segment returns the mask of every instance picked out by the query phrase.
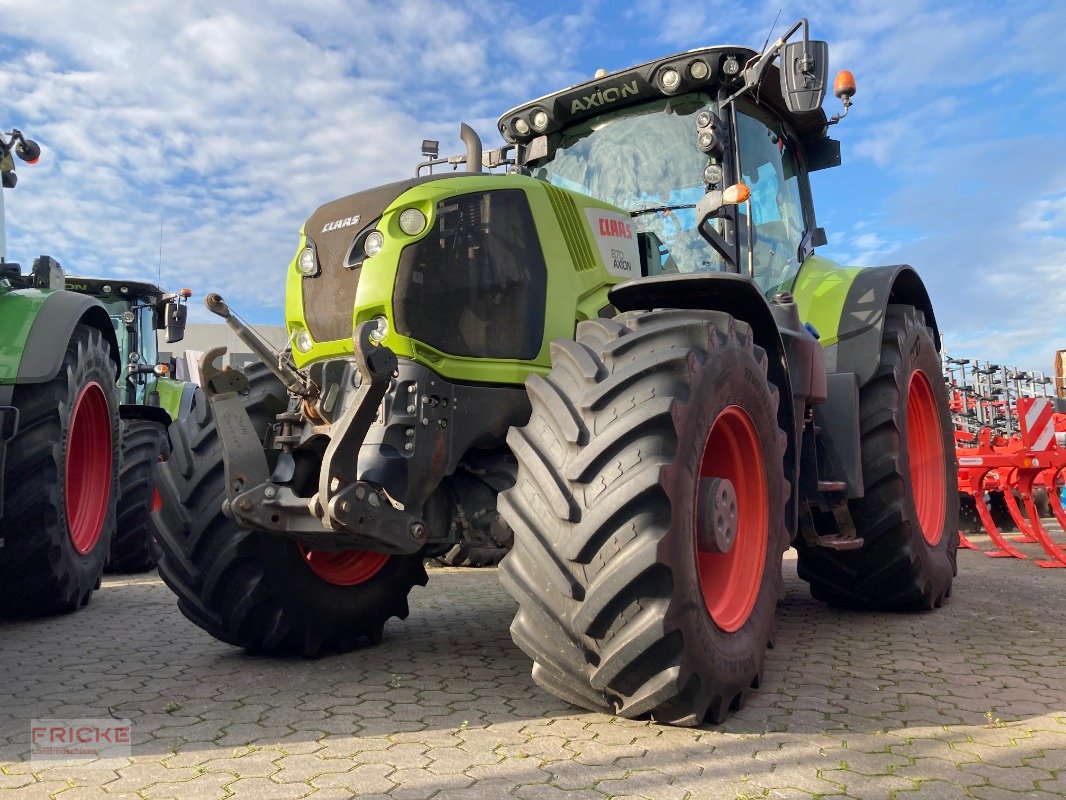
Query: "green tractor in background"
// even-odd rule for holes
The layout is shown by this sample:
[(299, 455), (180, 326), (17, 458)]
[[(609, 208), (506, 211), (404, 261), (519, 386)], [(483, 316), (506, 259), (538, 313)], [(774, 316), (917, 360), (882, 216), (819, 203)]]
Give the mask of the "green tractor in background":
[[(19, 264), (4, 261), (3, 210), (0, 205), (0, 616), (27, 616), (76, 610), (87, 602), (100, 581), (115, 526), (120, 462), (119, 400), (116, 379), (119, 372), (119, 346), (106, 309), (98, 300), (65, 290), (63, 273), (55, 259), (41, 255), (24, 276)], [(5, 191), (17, 184), (12, 153), (33, 164), (40, 156), (40, 147), (15, 130), (0, 139), (0, 167)]]
[(119, 573), (143, 572), (153, 568), (158, 556), (158, 549), (150, 535), (148, 526), (149, 514), (161, 501), (153, 480), (153, 464), (169, 455), (168, 425), (191, 408), (195, 384), (172, 379), (170, 364), (159, 363), (157, 332), (162, 331), (168, 344), (183, 339), (190, 289), (168, 294), (152, 283), (124, 280), (67, 276), (65, 286), (67, 290), (94, 297), (102, 303), (110, 316), (119, 346), (119, 361), (125, 371), (118, 383), (121, 421), (121, 467), (119, 473), (117, 525), (105, 571)]
[[(184, 330), (187, 294), (167, 295), (147, 283), (66, 277), (56, 260), (40, 255), (27, 275), (18, 264), (4, 261), (3, 212), (0, 204), (0, 531), (0, 616), (26, 616), (74, 610), (87, 602), (107, 565), (114, 571), (146, 570), (154, 563), (146, 523), (152, 505), (151, 466), (167, 449), (166, 428), (184, 403), (191, 406), (192, 386), (157, 376), (166, 368), (156, 364), (156, 329), (166, 329), (168, 342), (180, 340)], [(16, 130), (0, 140), (4, 189), (15, 188), (14, 154), (31, 164), (39, 159), (40, 147)]]
[(790, 544), (799, 550), (799, 571), (815, 597), (845, 607), (920, 610), (939, 607), (951, 591), (958, 538), (955, 463), (936, 323), (927, 291), (911, 266), (840, 267), (814, 252), (826, 239), (816, 222), (808, 174), (840, 163), (839, 145), (826, 132), (847, 112), (855, 85), (846, 72), (835, 83), (845, 111), (829, 120), (821, 109), (827, 82), (828, 45), (810, 39), (803, 19), (762, 53), (734, 46), (707, 47), (611, 73), (520, 106), (498, 121), (506, 147), (484, 153), (475, 132), (463, 125), (466, 157), (437, 158), (433, 142), (423, 143), (428, 165), (467, 163), (467, 173), (421, 176), (328, 202), (308, 218), (287, 276), (286, 317), (292, 352), (275, 353), (212, 294), (206, 299), (263, 361), (245, 373), (211, 366), (221, 349), (206, 353), (192, 414), (171, 426), (173, 457), (156, 467), (164, 505), (152, 518), (164, 554), (159, 569), (185, 616), (220, 640), (257, 651), (316, 654), (379, 641), (388, 618), (407, 616), (409, 589), (428, 580), (422, 561), (468, 538), (514, 543), (499, 572), (519, 606), (511, 637), (533, 660), (533, 679), (547, 691), (585, 708), (685, 725), (721, 720), (759, 686), (783, 588), (782, 553)]

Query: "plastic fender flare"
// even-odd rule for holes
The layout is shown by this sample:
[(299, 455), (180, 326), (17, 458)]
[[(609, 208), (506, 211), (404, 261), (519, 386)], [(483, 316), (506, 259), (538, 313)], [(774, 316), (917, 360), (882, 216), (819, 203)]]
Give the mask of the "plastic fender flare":
[(62, 364), (66, 347), (77, 324), (85, 324), (100, 331), (110, 346), (110, 354), (116, 368), (116, 376), (120, 367), (118, 341), (108, 312), (100, 302), (92, 297), (64, 290), (51, 293), (41, 307), (28, 334), (18, 370), (17, 383), (24, 384), (47, 382), (56, 376)]
[(170, 414), (165, 410), (159, 407), (136, 404), (121, 404), (119, 407), (120, 418), (123, 420), (138, 420), (154, 422), (163, 426), (164, 428), (169, 427), (172, 421)]
[(857, 273), (849, 288), (842, 308), (836, 343), (825, 348), (827, 368), (830, 373), (855, 372), (861, 387), (871, 380), (880, 362), (881, 341), (885, 314), (889, 304), (910, 304), (924, 314), (926, 323), (932, 330), (937, 351), (941, 350), (941, 340), (928, 292), (917, 272), (909, 264), (864, 268)]
[(791, 380), (782, 337), (767, 301), (757, 286), (747, 277), (735, 273), (717, 272), (659, 276), (635, 279), (612, 287), (608, 294), (611, 304), (620, 311), (643, 310), (663, 308), (705, 309), (725, 312), (751, 326), (755, 343), (766, 351), (768, 361), (767, 378), (778, 387), (780, 398), (777, 422), (789, 437), (785, 457), (785, 477), (793, 486), (786, 508), (786, 522), (791, 538), (798, 529), (798, 493), (795, 489), (799, 472), (800, 443), (797, 434), (803, 430), (804, 405), (794, 402)]

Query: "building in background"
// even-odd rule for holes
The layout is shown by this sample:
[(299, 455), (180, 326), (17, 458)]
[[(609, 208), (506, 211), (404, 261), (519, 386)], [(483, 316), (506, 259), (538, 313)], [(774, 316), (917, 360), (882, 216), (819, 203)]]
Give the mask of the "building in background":
[[(223, 346), (227, 347), (227, 354), (222, 360), (221, 366), (242, 367), (258, 360), (225, 323), (187, 324), (184, 339), (175, 345), (181, 350), (166, 350), (167, 345), (162, 345), (159, 354), (160, 360), (164, 362), (174, 360), (176, 377), (182, 380), (190, 380), (199, 383), (198, 361), (201, 354), (215, 347)], [(268, 341), (271, 345), (280, 350), (288, 346), (288, 338), (284, 326), (264, 325), (251, 326)]]

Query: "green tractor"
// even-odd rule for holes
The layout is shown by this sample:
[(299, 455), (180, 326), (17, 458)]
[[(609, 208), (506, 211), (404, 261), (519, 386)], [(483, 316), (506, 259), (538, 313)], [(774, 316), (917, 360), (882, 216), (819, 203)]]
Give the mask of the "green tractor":
[[(519, 106), (498, 121), (507, 146), (484, 153), (475, 132), (463, 125), (466, 157), (436, 158), (434, 142), (423, 143), (430, 174), (351, 195), (322, 206), (306, 222), (287, 277), (286, 316), (292, 350), (276, 354), (239, 321), (217, 294), (206, 300), (263, 360), (246, 374), (211, 367), (220, 349), (204, 355), (203, 387), (190, 415), (170, 428), (175, 454), (157, 469), (164, 507), (152, 517), (163, 551), (160, 572), (188, 618), (220, 640), (257, 651), (317, 654), (377, 642), (389, 617), (406, 617), (411, 586), (427, 582), (422, 559), (468, 541), (514, 542), (499, 571), (518, 606), (511, 637), (533, 659), (533, 679), (551, 693), (585, 708), (685, 725), (721, 720), (759, 686), (783, 588), (782, 553), (791, 544), (814, 597), (847, 608), (922, 610), (940, 606), (951, 591), (957, 542), (956, 475), (937, 327), (927, 291), (911, 266), (841, 267), (816, 254), (826, 235), (816, 224), (808, 174), (840, 163), (839, 145), (826, 132), (847, 112), (855, 84), (845, 72), (835, 82), (845, 110), (829, 120), (821, 109), (827, 82), (828, 45), (810, 39), (804, 19), (762, 53), (730, 45), (690, 51), (610, 74)], [(432, 175), (433, 166), (466, 162), (467, 173)]]
[[(3, 210), (0, 205), (0, 616), (26, 616), (75, 610), (86, 603), (99, 583), (114, 532), (120, 461), (119, 443), (118, 342), (106, 309), (96, 299), (64, 290), (64, 273), (54, 259), (41, 255), (25, 276), (19, 264), (4, 261)], [(32, 164), (40, 157), (40, 147), (15, 130), (0, 137), (0, 165), (4, 189), (15, 188), (14, 154)]]
[(150, 283), (128, 280), (67, 276), (65, 289), (97, 298), (108, 311), (119, 345), (119, 360), (125, 371), (118, 383), (121, 424), (121, 465), (119, 473), (117, 523), (105, 571), (117, 573), (143, 572), (153, 568), (159, 552), (149, 533), (149, 514), (162, 501), (153, 483), (153, 464), (169, 455), (168, 425), (191, 408), (195, 385), (170, 378), (170, 364), (159, 363), (157, 332), (163, 332), (167, 344), (180, 341), (184, 336), (189, 289), (171, 294)]

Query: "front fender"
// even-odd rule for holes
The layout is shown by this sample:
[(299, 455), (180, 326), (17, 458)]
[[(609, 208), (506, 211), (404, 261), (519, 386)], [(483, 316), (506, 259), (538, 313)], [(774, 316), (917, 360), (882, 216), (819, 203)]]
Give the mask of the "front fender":
[(26, 384), (47, 382), (57, 375), (64, 358), (66, 347), (77, 324), (85, 324), (100, 330), (110, 347), (110, 354), (117, 371), (119, 367), (119, 346), (109, 314), (99, 301), (89, 296), (67, 291), (20, 290), (0, 296), (0, 343), (0, 384)]

